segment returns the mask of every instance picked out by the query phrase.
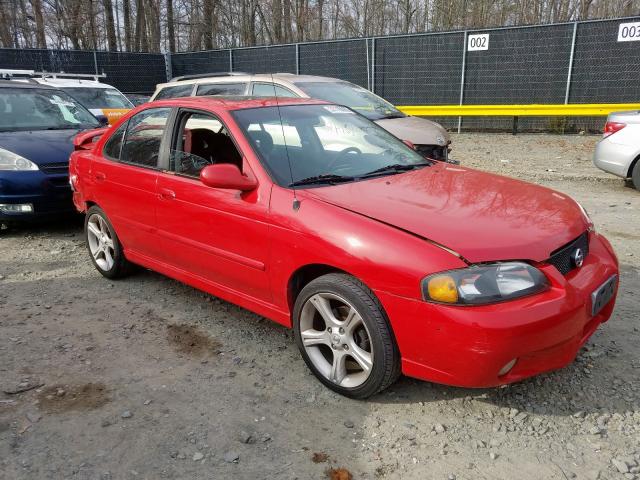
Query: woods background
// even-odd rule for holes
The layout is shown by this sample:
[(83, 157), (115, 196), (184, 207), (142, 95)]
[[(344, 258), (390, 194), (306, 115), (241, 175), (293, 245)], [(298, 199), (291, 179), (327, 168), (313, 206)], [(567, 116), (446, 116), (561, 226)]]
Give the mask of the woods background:
[(458, 29), (547, 23), (638, 15), (640, 11), (640, 0), (353, 0), (244, 0), (230, 1), (208, 0), (0, 0), (0, 47), (19, 48), (55, 48), (97, 50), (155, 52), (174, 52), (368, 36)]

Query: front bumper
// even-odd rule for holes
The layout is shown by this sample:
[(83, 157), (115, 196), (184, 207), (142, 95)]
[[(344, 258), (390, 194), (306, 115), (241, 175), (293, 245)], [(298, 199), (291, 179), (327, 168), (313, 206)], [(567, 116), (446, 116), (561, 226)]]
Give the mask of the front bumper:
[[(596, 316), (591, 316), (591, 295), (605, 280), (618, 273), (618, 263), (610, 245), (604, 237), (592, 232), (590, 236), (590, 251), (582, 267), (563, 276), (551, 265), (540, 265), (552, 284), (550, 290), (533, 296), (491, 305), (473, 307), (437, 305), (418, 300), (395, 296), (384, 292), (376, 292), (388, 314), (402, 356), (402, 370), (405, 375), (434, 382), (464, 387), (490, 387), (514, 382), (549, 371), (561, 368), (572, 362), (580, 349), (600, 324), (608, 320), (613, 311), (616, 294)], [(515, 358), (515, 364), (504, 376), (498, 373)]]
[(33, 205), (33, 212), (6, 212), (0, 211), (0, 221), (24, 221), (37, 220), (56, 215), (74, 212), (71, 189), (68, 183), (68, 174), (47, 174), (41, 171), (12, 172), (0, 172), (0, 204), (28, 204)]
[(631, 164), (637, 154), (637, 148), (630, 145), (612, 142), (609, 138), (605, 138), (596, 145), (593, 162), (595, 166), (602, 170), (622, 178), (627, 178)]

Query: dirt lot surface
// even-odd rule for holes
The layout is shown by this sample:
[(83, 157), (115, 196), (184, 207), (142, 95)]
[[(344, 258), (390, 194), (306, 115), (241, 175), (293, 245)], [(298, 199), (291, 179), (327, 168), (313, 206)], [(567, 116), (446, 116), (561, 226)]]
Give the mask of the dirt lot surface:
[(441, 386), (404, 378), (387, 391), (367, 401), (352, 401), (333, 394), (313, 378), (303, 363), (288, 330), (255, 315), (147, 270), (119, 282), (102, 278), (89, 262), (79, 222), (16, 230), (0, 234), (0, 479), (421, 479), (635, 479), (640, 471), (640, 359), (638, 316), (640, 309), (640, 193), (592, 167), (590, 159), (597, 137), (469, 134), (454, 137), (454, 156), (467, 165), (522, 178), (568, 193), (584, 204), (600, 231), (607, 234), (619, 254), (622, 272), (619, 302), (610, 322), (601, 327), (569, 368), (501, 389), (471, 390)]

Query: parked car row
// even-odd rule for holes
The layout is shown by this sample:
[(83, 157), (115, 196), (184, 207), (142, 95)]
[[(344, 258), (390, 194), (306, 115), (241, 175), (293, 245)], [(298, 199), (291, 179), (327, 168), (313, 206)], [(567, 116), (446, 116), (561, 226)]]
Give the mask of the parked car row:
[[(596, 231), (585, 209), (566, 195), (535, 185), (451, 164), (448, 160), (449, 138), (441, 127), (404, 116), (382, 99), (349, 83), (315, 77), (249, 76), (240, 98), (209, 95), (244, 77), (235, 75), (182, 79), (159, 86), (151, 101), (123, 114), (110, 128), (99, 122), (76, 96), (38, 81), (0, 81), (0, 220), (35, 217), (73, 206), (85, 215), (85, 234), (89, 257), (98, 271), (107, 278), (123, 278), (134, 264), (149, 268), (239, 305), (293, 329), (301, 355), (321, 383), (345, 396), (364, 399), (390, 386), (402, 374), (425, 380), (466, 387), (487, 387), (510, 383), (568, 365), (591, 335), (613, 312), (618, 286), (618, 262), (610, 243)], [(314, 98), (312, 91), (324, 92), (338, 102)], [(292, 94), (274, 96), (266, 92), (287, 88)]]

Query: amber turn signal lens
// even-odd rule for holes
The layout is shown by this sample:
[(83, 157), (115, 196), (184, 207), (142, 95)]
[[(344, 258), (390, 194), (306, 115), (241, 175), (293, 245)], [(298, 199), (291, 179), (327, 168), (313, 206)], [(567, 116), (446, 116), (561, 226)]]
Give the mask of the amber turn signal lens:
[(428, 292), (430, 299), (437, 302), (452, 303), (456, 303), (458, 300), (458, 292), (456, 284), (452, 276), (448, 275), (440, 275), (432, 277), (428, 282)]

